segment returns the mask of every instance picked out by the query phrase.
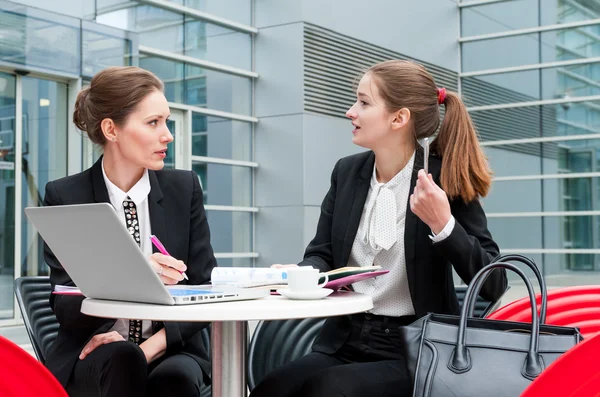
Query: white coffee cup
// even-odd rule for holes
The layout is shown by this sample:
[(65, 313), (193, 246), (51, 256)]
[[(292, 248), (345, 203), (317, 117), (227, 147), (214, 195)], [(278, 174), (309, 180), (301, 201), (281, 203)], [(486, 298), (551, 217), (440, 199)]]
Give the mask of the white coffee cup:
[[(303, 292), (309, 292), (324, 287), (328, 281), (328, 274), (321, 274), (318, 269), (315, 269), (309, 266), (300, 266), (298, 267), (287, 269), (288, 284), (288, 288), (290, 291)], [(321, 276), (325, 277), (325, 281), (319, 284), (319, 280)]]

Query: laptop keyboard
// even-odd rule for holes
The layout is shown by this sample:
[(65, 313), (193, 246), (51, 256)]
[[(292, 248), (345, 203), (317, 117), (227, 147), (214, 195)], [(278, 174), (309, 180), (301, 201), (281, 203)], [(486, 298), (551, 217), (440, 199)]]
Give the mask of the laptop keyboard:
[(173, 296), (180, 296), (201, 295), (206, 295), (217, 294), (220, 292), (214, 291), (206, 291), (190, 289), (169, 289), (169, 293)]

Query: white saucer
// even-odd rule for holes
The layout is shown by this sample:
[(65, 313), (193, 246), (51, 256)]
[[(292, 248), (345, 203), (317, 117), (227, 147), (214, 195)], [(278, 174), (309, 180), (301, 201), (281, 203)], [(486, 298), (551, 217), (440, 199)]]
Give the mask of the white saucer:
[(278, 289), (277, 292), (281, 295), (289, 299), (298, 300), (311, 300), (322, 299), (331, 294), (333, 291), (332, 289), (324, 288), (320, 288), (310, 291), (292, 291), (288, 289)]

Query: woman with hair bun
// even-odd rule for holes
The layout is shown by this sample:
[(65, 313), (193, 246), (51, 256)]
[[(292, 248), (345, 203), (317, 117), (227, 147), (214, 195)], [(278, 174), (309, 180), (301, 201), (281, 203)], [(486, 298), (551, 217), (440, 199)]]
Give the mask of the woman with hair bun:
[[(192, 171), (163, 170), (167, 146), (174, 139), (166, 125), (171, 112), (163, 92), (163, 83), (153, 74), (137, 67), (114, 67), (103, 70), (94, 76), (89, 87), (81, 91), (77, 97), (73, 119), (76, 126), (94, 143), (102, 148), (104, 154), (89, 170), (47, 183), (44, 205), (68, 205), (101, 202), (111, 203), (153, 268), (165, 284), (205, 284), (209, 282), (211, 271), (216, 265), (203, 203), (203, 196), (197, 176)], [(201, 330), (209, 324), (202, 323), (154, 322), (131, 319), (105, 319), (85, 315), (80, 312), (83, 297), (64, 295), (51, 295), (50, 303), (60, 325), (57, 338), (50, 348), (46, 365), (72, 397), (198, 396), (209, 380), (210, 364), (208, 353), (202, 343)], [(43, 255), (50, 268), (51, 285), (75, 285), (46, 244)], [(154, 251), (149, 236), (156, 235), (170, 251), (171, 257)]]

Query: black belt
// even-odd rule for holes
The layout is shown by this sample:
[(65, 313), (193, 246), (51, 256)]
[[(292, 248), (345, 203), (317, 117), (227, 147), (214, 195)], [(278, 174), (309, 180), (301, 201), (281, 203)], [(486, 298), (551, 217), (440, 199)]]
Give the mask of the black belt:
[(397, 316), (391, 316), (377, 315), (369, 313), (358, 313), (351, 316), (353, 321), (360, 322), (368, 322), (376, 326), (380, 326), (382, 328), (394, 328), (410, 324), (418, 319), (417, 315)]

